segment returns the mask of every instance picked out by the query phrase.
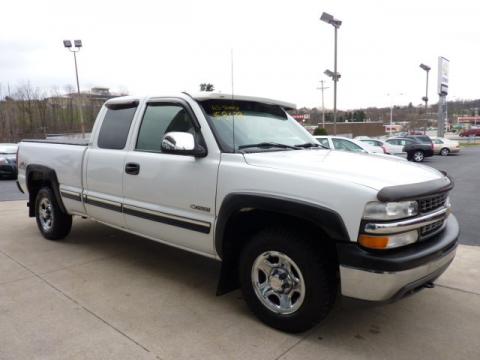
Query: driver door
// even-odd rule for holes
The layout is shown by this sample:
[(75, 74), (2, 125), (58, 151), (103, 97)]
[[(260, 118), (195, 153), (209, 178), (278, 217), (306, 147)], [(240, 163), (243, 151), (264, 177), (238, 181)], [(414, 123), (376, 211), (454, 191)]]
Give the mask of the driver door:
[(214, 255), (213, 238), (213, 228), (215, 209), (216, 180), (219, 161), (218, 155), (212, 153), (200, 158), (191, 155), (163, 153), (161, 149), (162, 137), (169, 132), (187, 132), (193, 134), (197, 142), (204, 142), (196, 117), (185, 102), (168, 100), (147, 103), (132, 149), (126, 154), (124, 178), (124, 210), (127, 228), (142, 235), (176, 246), (189, 249), (206, 254)]

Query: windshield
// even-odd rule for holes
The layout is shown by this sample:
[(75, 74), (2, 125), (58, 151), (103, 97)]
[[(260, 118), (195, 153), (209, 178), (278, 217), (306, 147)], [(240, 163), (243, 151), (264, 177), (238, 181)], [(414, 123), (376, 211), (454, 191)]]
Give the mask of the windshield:
[(249, 101), (221, 100), (207, 100), (200, 102), (207, 116), (209, 122), (223, 150), (229, 152), (240, 151), (269, 151), (288, 150), (300, 145), (311, 144), (318, 146), (314, 138), (279, 106)]

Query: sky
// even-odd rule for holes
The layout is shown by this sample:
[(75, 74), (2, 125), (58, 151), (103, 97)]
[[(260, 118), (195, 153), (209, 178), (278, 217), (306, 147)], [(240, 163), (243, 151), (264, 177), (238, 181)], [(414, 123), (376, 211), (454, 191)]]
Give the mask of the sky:
[(82, 39), (84, 46), (78, 55), (80, 84), (83, 91), (95, 86), (108, 87), (115, 91), (127, 91), (132, 95), (161, 95), (179, 91), (198, 92), (200, 82), (213, 83), (217, 91), (230, 93), (232, 89), (232, 52), (233, 56), (233, 93), (274, 98), (295, 103), (299, 106), (321, 107), (320, 80), (325, 80), (325, 107), (333, 107), (333, 83), (322, 73), (327, 69), (333, 70), (333, 27), (318, 20), (324, 10), (343, 22), (338, 34), (338, 70), (341, 75), (338, 85), (338, 108), (344, 110), (374, 106), (420, 104), (425, 93), (425, 72), (418, 67), (421, 62), (431, 66), (429, 93), (430, 103), (437, 103), (437, 58), (442, 56), (450, 60), (449, 99), (480, 99), (479, 82), (480, 2), (471, 0), (405, 0), (397, 1), (357, 0), (235, 1), (192, 0), (158, 1), (138, 0), (134, 1), (2, 0), (0, 28), (0, 86), (2, 90), (29, 82), (33, 87), (62, 89), (75, 85), (73, 56), (63, 46), (62, 39)]

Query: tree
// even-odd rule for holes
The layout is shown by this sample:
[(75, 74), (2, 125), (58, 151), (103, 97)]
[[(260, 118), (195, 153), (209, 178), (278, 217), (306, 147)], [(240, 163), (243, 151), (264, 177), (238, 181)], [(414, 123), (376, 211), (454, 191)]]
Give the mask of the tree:
[(324, 135), (328, 135), (328, 133), (326, 129), (319, 126), (315, 128), (314, 131), (313, 135), (318, 136)]

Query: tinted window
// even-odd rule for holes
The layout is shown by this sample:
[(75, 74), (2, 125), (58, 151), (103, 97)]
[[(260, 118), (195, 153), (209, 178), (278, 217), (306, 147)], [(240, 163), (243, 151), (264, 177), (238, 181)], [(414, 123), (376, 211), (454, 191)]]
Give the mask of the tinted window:
[(136, 107), (128, 107), (130, 108), (108, 109), (105, 115), (98, 137), (98, 147), (106, 149), (123, 149), (125, 146), (129, 131), (136, 109)]
[(137, 150), (148, 151), (161, 152), (161, 144), (164, 134), (171, 132), (188, 132), (195, 135), (195, 129), (191, 117), (181, 105), (173, 104), (149, 104), (144, 114), (138, 136), (136, 147)]
[(388, 143), (394, 145), (399, 145), (399, 141), (396, 139), (389, 139), (385, 141)]

